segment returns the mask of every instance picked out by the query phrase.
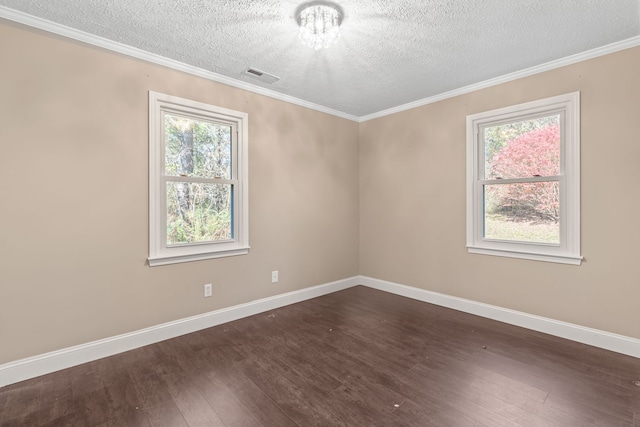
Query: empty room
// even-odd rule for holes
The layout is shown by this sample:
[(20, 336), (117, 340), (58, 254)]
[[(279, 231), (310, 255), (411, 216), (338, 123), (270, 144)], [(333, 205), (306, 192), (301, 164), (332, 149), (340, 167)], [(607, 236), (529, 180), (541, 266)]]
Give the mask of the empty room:
[(426, 0), (389, 1), (53, 0), (0, 0), (0, 426), (640, 426), (640, 306), (639, 229), (640, 3), (636, 0)]

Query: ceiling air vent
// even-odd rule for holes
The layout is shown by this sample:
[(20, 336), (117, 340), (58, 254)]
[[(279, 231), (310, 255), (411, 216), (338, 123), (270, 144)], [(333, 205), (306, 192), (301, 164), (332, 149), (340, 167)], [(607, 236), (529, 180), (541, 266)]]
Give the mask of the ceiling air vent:
[(260, 70), (253, 68), (248, 68), (245, 72), (245, 74), (264, 82), (270, 84), (272, 84), (281, 79), (280, 78)]

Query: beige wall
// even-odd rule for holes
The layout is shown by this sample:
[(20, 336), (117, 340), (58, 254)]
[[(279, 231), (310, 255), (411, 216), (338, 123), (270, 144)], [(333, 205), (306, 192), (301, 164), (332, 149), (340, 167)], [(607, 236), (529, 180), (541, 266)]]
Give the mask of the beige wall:
[[(355, 123), (9, 23), (0, 23), (0, 192), (2, 199), (0, 214), (0, 364), (273, 295), (362, 274), (634, 337), (640, 338), (640, 275), (636, 266), (640, 233), (635, 220), (640, 209), (638, 193), (640, 148), (635, 124), (640, 116), (640, 47), (363, 123)], [(468, 114), (573, 91), (582, 91), (582, 252), (587, 260), (579, 267), (467, 254), (465, 245), (465, 118)], [(250, 162), (250, 255), (151, 268), (145, 265), (148, 249), (147, 91), (152, 90), (249, 112)], [(202, 299), (202, 284), (214, 283), (214, 298)], [(280, 270), (280, 283), (270, 284), (270, 271)]]
[[(33, 30), (5, 22), (0, 24), (0, 197), (0, 364), (269, 296), (357, 275), (358, 271), (358, 128), (359, 124)], [(250, 208), (250, 255), (150, 268), (145, 265), (148, 248), (148, 90), (176, 95), (249, 113)], [(214, 283), (214, 297), (203, 299), (203, 283)], [(280, 270), (280, 283), (271, 285), (271, 270)]]
[[(638, 127), (640, 116), (640, 48), (634, 48), (367, 122), (360, 125), (360, 273), (365, 275), (633, 337), (640, 338), (640, 286), (638, 214), (640, 210), (640, 141)], [(580, 267), (470, 254), (465, 249), (465, 143), (465, 117), (470, 114), (574, 91), (581, 91), (582, 251), (585, 261)]]

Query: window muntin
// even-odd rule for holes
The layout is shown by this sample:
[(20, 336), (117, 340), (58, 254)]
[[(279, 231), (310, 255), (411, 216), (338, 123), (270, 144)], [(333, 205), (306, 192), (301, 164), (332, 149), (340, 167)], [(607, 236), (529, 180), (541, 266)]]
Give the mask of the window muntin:
[(233, 125), (177, 115), (162, 111), (164, 147), (165, 151), (164, 179), (166, 183), (166, 245), (227, 241), (233, 239), (232, 221), (234, 192), (237, 187), (237, 180), (233, 173), (237, 170), (232, 167), (233, 159), (232, 152), (237, 151), (232, 148), (237, 142)]
[(468, 146), (467, 225), (467, 245), (470, 252), (576, 264), (581, 262), (579, 249), (579, 93), (575, 93), (477, 114), (467, 117)]
[(526, 242), (531, 243), (559, 244), (560, 199), (561, 141), (561, 119), (563, 112), (497, 124), (490, 124), (480, 127), (478, 143), (484, 148), (479, 151), (484, 157), (480, 164), (485, 166), (481, 175), (485, 177), (480, 182), (483, 187), (483, 239)]
[(243, 254), (248, 253), (248, 227), (247, 114), (150, 91), (150, 266)]

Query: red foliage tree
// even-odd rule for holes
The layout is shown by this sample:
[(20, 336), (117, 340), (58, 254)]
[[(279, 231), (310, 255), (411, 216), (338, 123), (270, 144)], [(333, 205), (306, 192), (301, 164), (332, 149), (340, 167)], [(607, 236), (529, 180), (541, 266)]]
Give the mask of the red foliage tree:
[[(494, 156), (491, 162), (490, 174), (492, 178), (498, 179), (558, 176), (560, 172), (560, 125), (554, 124), (549, 126), (527, 132), (510, 141), (498, 152)], [(559, 186), (557, 181), (544, 181), (542, 182), (496, 185), (494, 194), (498, 197), (498, 208), (509, 215), (520, 217), (531, 220), (538, 219), (558, 221), (559, 217)]]

